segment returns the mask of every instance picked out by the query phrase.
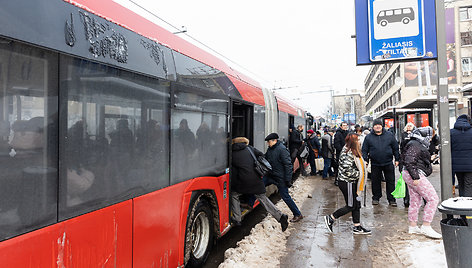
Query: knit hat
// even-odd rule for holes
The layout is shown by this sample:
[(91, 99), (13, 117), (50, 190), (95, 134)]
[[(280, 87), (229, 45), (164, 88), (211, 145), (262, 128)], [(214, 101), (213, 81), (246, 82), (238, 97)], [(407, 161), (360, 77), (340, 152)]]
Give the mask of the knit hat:
[(311, 129), (306, 131), (308, 132), (307, 133), (313, 134), (315, 132)]
[(375, 119), (373, 122), (373, 126), (378, 125), (384, 126), (383, 125), (383, 123), (381, 119)]
[(278, 139), (279, 137), (277, 133), (272, 133), (268, 135), (265, 139), (265, 141), (273, 140), (274, 139)]

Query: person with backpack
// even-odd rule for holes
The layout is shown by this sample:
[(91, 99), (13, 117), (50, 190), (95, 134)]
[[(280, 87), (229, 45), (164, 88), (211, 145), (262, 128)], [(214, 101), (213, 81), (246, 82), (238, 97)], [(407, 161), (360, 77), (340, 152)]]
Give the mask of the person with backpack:
[(259, 174), (254, 169), (254, 159), (249, 150), (251, 150), (255, 156), (261, 156), (264, 154), (249, 144), (249, 140), (244, 137), (237, 137), (232, 140), (232, 163), (231, 178), (232, 200), (232, 205), (233, 219), (236, 225), (241, 225), (241, 210), (239, 197), (243, 194), (250, 194), (255, 196), (266, 210), (281, 224), (282, 231), (286, 230), (288, 226), (288, 216), (280, 211), (270, 200), (266, 195), (266, 190), (264, 182)]

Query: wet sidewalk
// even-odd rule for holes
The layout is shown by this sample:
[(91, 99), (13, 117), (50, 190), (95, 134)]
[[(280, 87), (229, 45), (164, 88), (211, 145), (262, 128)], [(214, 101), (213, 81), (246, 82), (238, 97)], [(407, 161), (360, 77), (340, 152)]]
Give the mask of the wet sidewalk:
[[(361, 224), (372, 231), (372, 235), (352, 235), (352, 221), (350, 213), (337, 220), (334, 226), (334, 233), (329, 233), (325, 226), (323, 216), (332, 213), (337, 209), (344, 206), (345, 202), (340, 190), (333, 184), (333, 180), (323, 180), (318, 175), (310, 178), (315, 186), (311, 194), (314, 198), (307, 198), (303, 203), (301, 210), (305, 217), (301, 222), (292, 225), (293, 229), (286, 242), (286, 254), (280, 259), (280, 267), (409, 267), (417, 267), (411, 264), (411, 259), (408, 255), (411, 247), (415, 247), (416, 243), (430, 243), (436, 250), (441, 249), (440, 241), (428, 239), (421, 236), (408, 234), (408, 222), (407, 215), (408, 209), (403, 207), (403, 199), (397, 199), (397, 207), (388, 206), (385, 192), (385, 183), (382, 183), (383, 195), (379, 205), (373, 207), (370, 181), (367, 181), (367, 191), (366, 206), (361, 208)], [(433, 173), (429, 178), (440, 196), (439, 166), (433, 166)], [(441, 218), (441, 212), (436, 212), (432, 225), (435, 230), (440, 232), (439, 222)], [(420, 213), (419, 220), (421, 225), (422, 213)], [(400, 177), (397, 170), (396, 178)]]

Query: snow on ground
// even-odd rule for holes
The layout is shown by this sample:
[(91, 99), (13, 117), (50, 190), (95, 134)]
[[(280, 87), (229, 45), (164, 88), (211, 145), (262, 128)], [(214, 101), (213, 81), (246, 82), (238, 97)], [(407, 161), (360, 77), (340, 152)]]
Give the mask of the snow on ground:
[(432, 240), (426, 241), (412, 240), (402, 253), (406, 253), (410, 260), (411, 267), (420, 268), (429, 268), (433, 267), (438, 268), (447, 268), (444, 248), (442, 240)]
[(372, 250), (374, 258), (373, 259), (373, 267), (400, 267), (423, 268), (447, 268), (444, 248), (442, 239), (436, 240), (424, 237), (423, 235), (408, 234), (407, 232), (403, 231), (388, 237), (385, 237), (385, 240), (375, 246)]
[[(294, 227), (289, 222), (289, 226), (285, 232), (282, 232), (280, 224), (269, 214), (252, 229), (251, 233), (242, 240), (237, 243), (237, 247), (226, 250), (225, 255), (225, 261), (218, 266), (221, 268), (278, 267), (280, 264), (280, 259), (285, 252), (287, 238)], [(300, 176), (289, 190), (290, 194), (296, 203), (300, 210), (303, 203), (307, 196), (312, 193), (314, 185), (312, 182), (314, 178)], [(289, 218), (293, 217), (292, 213), (284, 202), (281, 199), (276, 205), (283, 213), (289, 215)]]

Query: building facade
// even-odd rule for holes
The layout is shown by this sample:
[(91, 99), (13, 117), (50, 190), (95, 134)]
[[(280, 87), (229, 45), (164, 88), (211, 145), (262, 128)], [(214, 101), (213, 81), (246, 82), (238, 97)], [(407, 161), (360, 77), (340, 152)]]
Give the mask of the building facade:
[[(437, 64), (436, 60), (426, 61), (399, 63), (392, 63), (372, 65), (365, 79), (365, 89), (366, 113), (373, 118), (383, 118), (387, 128), (394, 127), (399, 132), (407, 122), (411, 122), (418, 126), (430, 126), (437, 128), (437, 85), (438, 81), (437, 70)], [(468, 94), (464, 94), (472, 85), (472, 0), (462, 0), (460, 1), (447, 1), (446, 6), (446, 37), (447, 71), (450, 111), (450, 123), (453, 124), (458, 115), (471, 112), (471, 103)]]

